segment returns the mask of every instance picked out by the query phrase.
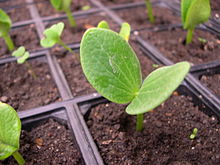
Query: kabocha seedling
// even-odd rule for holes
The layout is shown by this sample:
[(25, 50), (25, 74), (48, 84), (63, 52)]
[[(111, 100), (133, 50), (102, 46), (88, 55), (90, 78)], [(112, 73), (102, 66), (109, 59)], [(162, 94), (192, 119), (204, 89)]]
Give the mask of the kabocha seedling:
[(191, 140), (195, 139), (196, 135), (197, 137), (198, 129), (196, 128), (194, 128), (191, 135), (190, 134), (190, 138)]
[(187, 29), (186, 45), (192, 42), (193, 33), (196, 26), (207, 21), (208, 21), (211, 11), (210, 5), (210, 1), (208, 0), (182, 0), (181, 3), (181, 12), (182, 22), (184, 29)]
[(74, 54), (75, 54), (72, 50), (72, 49), (67, 46), (61, 39), (61, 37), (64, 27), (64, 23), (62, 22), (55, 24), (50, 27), (51, 28), (46, 29), (43, 33), (45, 36), (45, 37), (41, 39), (40, 43), (42, 47), (47, 48), (53, 47), (56, 44), (58, 44), (62, 46), (71, 53)]
[(66, 14), (69, 22), (72, 27), (76, 27), (76, 22), (71, 12), (71, 9), (70, 8), (72, 0), (50, 0), (51, 3), (54, 8), (59, 11), (64, 11)]
[(21, 155), (18, 151), (19, 149), (19, 145), (21, 130), (21, 122), (16, 112), (12, 107), (7, 104), (0, 102), (0, 146), (0, 160), (3, 160), (7, 158), (12, 155), (15, 158), (19, 165), (24, 165), (25, 163), (25, 161)]
[(11, 28), (12, 23), (10, 18), (1, 8), (0, 11), (0, 37), (1, 37), (5, 40), (5, 44), (6, 43), (9, 50), (10, 51), (12, 51), (14, 48), (14, 44), (9, 34), (9, 32)]
[(26, 63), (26, 65), (32, 76), (36, 79), (37, 77), (33, 70), (31, 66), (32, 65), (28, 63), (27, 60), (28, 59), (30, 55), (28, 51), (25, 50), (25, 47), (22, 46), (20, 47), (12, 53), (12, 57), (13, 55), (16, 59), (17, 57), (17, 63), (20, 64)]
[(145, 0), (145, 4), (147, 9), (148, 14), (148, 18), (151, 23), (154, 23), (155, 22), (155, 18), (154, 18), (152, 4), (150, 0)]
[(139, 61), (135, 53), (125, 38), (117, 33), (105, 28), (91, 28), (86, 31), (82, 39), (80, 49), (80, 58), (83, 71), (86, 77), (91, 84), (102, 96), (115, 103), (124, 104), (131, 103), (126, 107), (126, 112), (131, 115), (137, 115), (136, 131), (141, 131), (143, 127), (143, 114), (154, 109), (166, 100), (179, 85), (183, 80), (190, 68), (189, 62), (181, 62), (171, 66), (161, 67), (153, 72), (142, 82), (142, 76)]

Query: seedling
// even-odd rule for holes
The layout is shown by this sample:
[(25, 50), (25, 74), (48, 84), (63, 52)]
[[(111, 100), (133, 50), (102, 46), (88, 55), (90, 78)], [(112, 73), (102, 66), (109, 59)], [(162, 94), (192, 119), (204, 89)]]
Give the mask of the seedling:
[(126, 109), (126, 112), (131, 115), (137, 115), (136, 131), (141, 131), (143, 127), (143, 114), (150, 111), (165, 101), (179, 85), (183, 80), (190, 68), (190, 64), (187, 62), (181, 62), (171, 66), (161, 67), (153, 72), (142, 82), (142, 75), (139, 61), (135, 53), (123, 35), (121, 35), (108, 29), (107, 28), (90, 28), (86, 31), (82, 39), (80, 49), (80, 58), (83, 71), (90, 84), (104, 97), (113, 102), (120, 104), (129, 104)]
[(149, 21), (152, 23), (156, 22), (155, 21), (155, 19), (153, 13), (152, 4), (150, 0), (145, 0), (145, 4), (147, 9)]
[(210, 1), (208, 0), (182, 0), (181, 3), (181, 12), (182, 22), (184, 29), (187, 29), (186, 45), (192, 42), (193, 33), (196, 26), (207, 21), (209, 18), (211, 11), (210, 5)]
[(208, 41), (206, 39), (200, 37), (197, 39), (201, 42), (199, 43), (206, 44)]
[(47, 48), (53, 47), (56, 44), (58, 44), (62, 46), (71, 53), (74, 54), (75, 54), (72, 50), (72, 49), (67, 46), (61, 39), (61, 37), (64, 27), (64, 23), (62, 22), (55, 24), (50, 27), (51, 28), (46, 29), (43, 33), (45, 36), (45, 38), (41, 39), (40, 43), (42, 47)]
[(37, 77), (33, 70), (31, 66), (27, 61), (27, 59), (28, 59), (30, 55), (28, 51), (25, 50), (25, 47), (22, 46), (20, 47), (12, 53), (12, 57), (13, 55), (16, 59), (17, 57), (17, 63), (20, 64), (26, 63), (27, 66), (29, 71), (30, 71), (32, 76), (36, 79)]
[(88, 5), (86, 5), (81, 8), (83, 11), (86, 11), (90, 9), (92, 7)]
[(71, 9), (70, 8), (72, 0), (50, 0), (51, 3), (54, 8), (59, 11), (64, 11), (66, 14), (69, 22), (72, 27), (76, 27), (76, 23), (74, 18), (71, 12)]
[(3, 160), (7, 158), (12, 155), (16, 160), (19, 165), (24, 165), (25, 163), (25, 161), (18, 151), (19, 149), (19, 145), (21, 130), (21, 122), (15, 110), (10, 106), (4, 103), (0, 102), (0, 146), (0, 160)]
[(10, 51), (12, 51), (14, 48), (14, 44), (9, 34), (9, 32), (11, 28), (12, 23), (10, 18), (1, 8), (0, 11), (0, 37), (1, 37), (5, 40), (5, 44), (6, 43), (9, 50)]
[(191, 135), (190, 134), (190, 138), (191, 140), (195, 139), (196, 135), (197, 137), (198, 129), (196, 128), (194, 128)]

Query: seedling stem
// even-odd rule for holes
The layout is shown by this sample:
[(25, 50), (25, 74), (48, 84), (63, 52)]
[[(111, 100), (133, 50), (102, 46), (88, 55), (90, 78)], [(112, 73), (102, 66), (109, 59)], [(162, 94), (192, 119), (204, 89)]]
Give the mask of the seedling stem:
[(58, 43), (59, 44), (62, 46), (68, 51), (72, 54), (75, 55), (75, 54), (72, 50), (72, 49), (67, 46), (62, 40), (59, 40)]
[(143, 124), (144, 114), (138, 114), (137, 116), (136, 127), (136, 131), (142, 131), (143, 128)]
[(153, 15), (152, 5), (150, 1), (151, 0), (145, 0), (146, 8), (147, 8), (148, 16), (150, 22), (153, 23), (155, 22), (155, 19)]
[(187, 33), (186, 44), (188, 44), (192, 42), (193, 33), (194, 29), (188, 29)]
[(14, 45), (12, 40), (10, 36), (9, 35), (8, 33), (7, 35), (3, 36), (4, 39), (6, 43), (9, 50), (10, 51), (12, 51), (14, 49)]
[(69, 8), (65, 10), (65, 12), (67, 16), (69, 22), (72, 27), (76, 27), (76, 22), (73, 16), (72, 15), (72, 14)]
[(16, 151), (12, 154), (15, 159), (18, 163), (20, 165), (24, 165), (25, 163), (25, 161), (21, 154), (17, 151)]

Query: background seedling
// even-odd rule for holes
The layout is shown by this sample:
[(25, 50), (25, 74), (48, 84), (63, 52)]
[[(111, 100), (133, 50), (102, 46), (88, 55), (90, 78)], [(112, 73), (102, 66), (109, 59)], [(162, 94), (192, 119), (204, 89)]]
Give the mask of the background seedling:
[(12, 51), (14, 48), (14, 44), (9, 34), (10, 29), (12, 24), (10, 17), (1, 9), (0, 10), (0, 37), (1, 37), (5, 40), (5, 44), (6, 43), (9, 50), (10, 51)]
[(76, 27), (76, 23), (74, 18), (71, 12), (71, 9), (70, 8), (72, 0), (50, 0), (51, 3), (54, 8), (59, 11), (64, 11), (66, 14), (69, 22), (72, 27)]
[(211, 11), (210, 5), (210, 1), (208, 0), (182, 0), (181, 3), (181, 12), (182, 22), (184, 29), (187, 29), (188, 33), (187, 31), (186, 44), (187, 44), (191, 43), (194, 30), (196, 26), (207, 21), (210, 15)]
[(67, 46), (61, 39), (61, 37), (64, 27), (64, 23), (62, 22), (58, 23), (53, 25), (49, 28), (45, 30), (43, 34), (45, 35), (45, 38), (41, 39), (40, 43), (42, 47), (47, 48), (53, 47), (56, 44), (58, 44), (62, 46), (71, 53), (74, 54), (75, 54), (72, 50), (72, 49)]
[(126, 40), (117, 33), (108, 29), (98, 28), (91, 28), (86, 31), (82, 39), (80, 49), (80, 59), (84, 74), (93, 87), (102, 95), (109, 100), (116, 103), (123, 104), (131, 103), (126, 107), (126, 112), (131, 115), (137, 115), (137, 119), (136, 130), (140, 131), (143, 127), (143, 114), (153, 109), (165, 101), (180, 84), (188, 72), (190, 67), (189, 62), (181, 62), (171, 66), (161, 67), (153, 72), (142, 82), (142, 76), (139, 62), (135, 53)]
[(196, 135), (197, 137), (198, 129), (196, 128), (194, 128), (191, 135), (190, 134), (190, 138), (191, 140), (195, 139)]
[(147, 9), (149, 21), (152, 23), (156, 22), (155, 21), (155, 19), (153, 13), (152, 4), (150, 0), (145, 0), (145, 4)]
[(32, 65), (28, 63), (27, 60), (28, 59), (30, 55), (28, 51), (25, 50), (25, 47), (22, 46), (20, 47), (12, 53), (12, 57), (13, 55), (16, 59), (17, 57), (17, 63), (20, 64), (26, 63), (27, 66), (29, 71), (30, 71), (31, 75), (36, 79), (37, 77), (33, 70), (31, 66)]
[(3, 160), (7, 158), (12, 155), (15, 158), (19, 165), (24, 165), (25, 163), (25, 161), (18, 151), (19, 147), (20, 136), (21, 132), (21, 122), (15, 110), (10, 106), (4, 103), (0, 102), (0, 146), (0, 160)]

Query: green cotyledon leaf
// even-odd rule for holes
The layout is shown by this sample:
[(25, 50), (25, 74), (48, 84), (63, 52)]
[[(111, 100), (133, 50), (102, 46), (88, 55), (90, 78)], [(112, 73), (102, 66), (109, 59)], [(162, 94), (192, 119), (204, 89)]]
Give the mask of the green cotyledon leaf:
[(192, 2), (196, 0), (181, 0), (181, 16), (183, 26), (185, 23), (188, 10)]
[(141, 75), (141, 71), (139, 62), (133, 50), (127, 42), (117, 33), (107, 29), (97, 28), (92, 28), (87, 30), (82, 39), (80, 49), (80, 58), (82, 67), (85, 75), (88, 80), (97, 91), (102, 95), (111, 101), (118, 103), (127, 103), (131, 101), (136, 95), (141, 85), (142, 80)]
[(209, 18), (211, 12), (210, 1), (208, 0), (195, 0), (191, 3), (186, 15), (184, 26), (185, 29), (191, 29), (195, 28), (195, 26), (201, 23), (202, 23), (206, 22)]
[(165, 101), (180, 84), (183, 80), (186, 75), (189, 71), (191, 65), (187, 62), (181, 62), (174, 65), (162, 67), (154, 71), (145, 79), (141, 88), (137, 95), (131, 103), (127, 106), (126, 111), (128, 114), (133, 115), (143, 114), (144, 113), (154, 109), (155, 108)]
[(11, 155), (17, 150), (19, 149), (19, 143), (21, 128), (21, 122), (15, 110), (10, 106), (4, 103), (0, 102), (0, 160), (1, 160), (5, 159)]
[(2, 37), (8, 34), (10, 30), (11, 26), (12, 22), (11, 24), (11, 20), (9, 16), (1, 9), (0, 10), (0, 37)]

